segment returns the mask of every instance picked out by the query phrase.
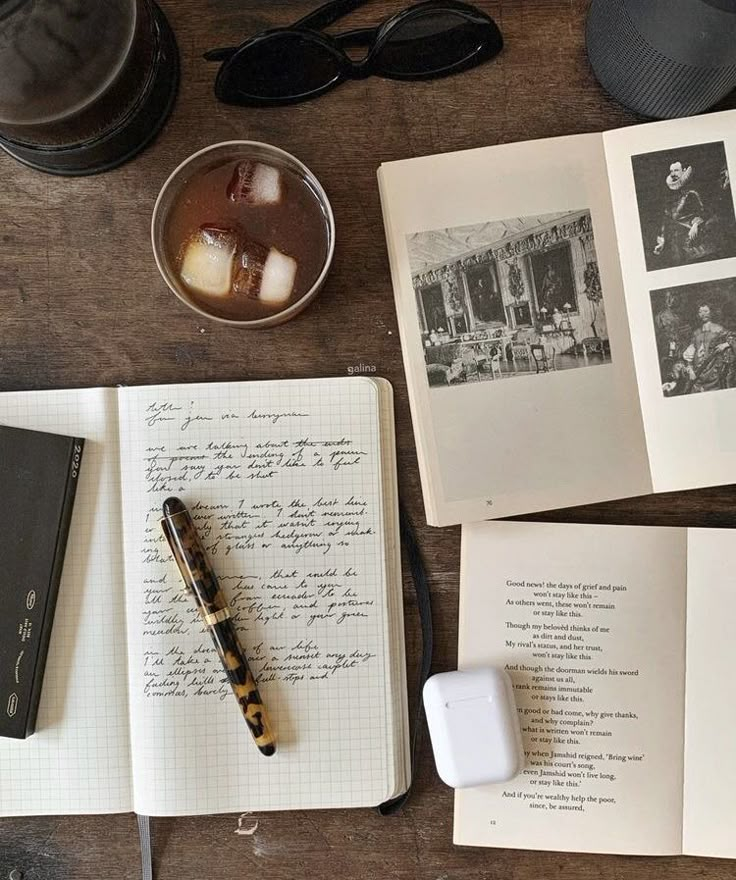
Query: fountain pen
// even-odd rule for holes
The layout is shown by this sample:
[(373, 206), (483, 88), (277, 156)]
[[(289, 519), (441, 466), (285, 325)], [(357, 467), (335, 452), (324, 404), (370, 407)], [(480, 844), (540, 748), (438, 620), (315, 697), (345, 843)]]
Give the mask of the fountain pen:
[(203, 621), (213, 640), (231, 686), (240, 706), (246, 722), (258, 748), (263, 755), (270, 756), (276, 752), (275, 740), (267, 714), (232, 620), (231, 611), (206, 554), (189, 511), (180, 499), (171, 496), (164, 503), (161, 525), (186, 587), (192, 593)]

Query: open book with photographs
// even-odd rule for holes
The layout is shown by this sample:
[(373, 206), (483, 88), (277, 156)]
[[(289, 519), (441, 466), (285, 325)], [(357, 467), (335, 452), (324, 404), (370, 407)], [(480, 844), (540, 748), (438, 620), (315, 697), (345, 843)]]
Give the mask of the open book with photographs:
[(378, 175), (428, 523), (445, 525), (643, 494), (730, 482), (736, 460), (736, 224), (729, 171), (736, 166), (736, 111), (650, 124), (608, 132), (505, 145), (383, 164)]

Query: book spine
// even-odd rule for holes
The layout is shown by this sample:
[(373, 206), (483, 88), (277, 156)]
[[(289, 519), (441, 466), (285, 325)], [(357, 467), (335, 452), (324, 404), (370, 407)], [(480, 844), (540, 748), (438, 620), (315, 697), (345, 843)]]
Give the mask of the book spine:
[(25, 735), (30, 736), (35, 730), (37, 714), (54, 616), (70, 527), (85, 441), (81, 438), (72, 438), (64, 498), (55, 547), (53, 564), (51, 570), (37, 658), (30, 702), (30, 711), (27, 719)]

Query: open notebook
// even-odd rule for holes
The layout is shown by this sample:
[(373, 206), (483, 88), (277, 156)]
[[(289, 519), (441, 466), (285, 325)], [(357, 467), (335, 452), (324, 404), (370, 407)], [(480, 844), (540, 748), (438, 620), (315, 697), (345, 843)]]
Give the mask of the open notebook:
[[(25, 741), (0, 740), (0, 815), (138, 811), (150, 815), (375, 805), (407, 789), (409, 771), (408, 736), (392, 397), (387, 381), (358, 378), (9, 393), (0, 395), (0, 423), (83, 436), (87, 441), (35, 736)], [(168, 494), (179, 494), (193, 513), (229, 600), (279, 742), (276, 756), (264, 759), (255, 747), (191, 599), (185, 593), (159, 527), (161, 503)]]

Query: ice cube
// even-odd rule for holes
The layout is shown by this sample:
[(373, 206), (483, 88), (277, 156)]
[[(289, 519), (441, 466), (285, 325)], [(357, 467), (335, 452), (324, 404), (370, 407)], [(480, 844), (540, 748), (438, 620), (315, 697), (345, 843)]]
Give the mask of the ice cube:
[(234, 282), (234, 290), (236, 294), (255, 298), (269, 306), (280, 306), (287, 302), (292, 293), (297, 269), (297, 261), (273, 247), (269, 248), (251, 241), (241, 254)]
[(263, 277), (264, 268), (268, 257), (269, 249), (256, 242), (248, 242), (239, 257), (233, 286), (234, 294), (254, 298), (258, 297)]
[(297, 261), (293, 258), (284, 254), (275, 248), (270, 248), (263, 271), (263, 276), (259, 293), (259, 300), (265, 304), (273, 306), (280, 306), (288, 300), (293, 290), (297, 267)]
[(237, 164), (227, 188), (227, 194), (229, 199), (235, 202), (243, 201), (253, 205), (277, 204), (281, 199), (281, 176), (279, 170), (275, 167), (251, 160), (247, 160)]
[(185, 244), (181, 258), (180, 276), (183, 282), (196, 292), (213, 297), (223, 297), (229, 295), (232, 289), (235, 257), (238, 248), (239, 236), (234, 230), (209, 225), (199, 228)]

